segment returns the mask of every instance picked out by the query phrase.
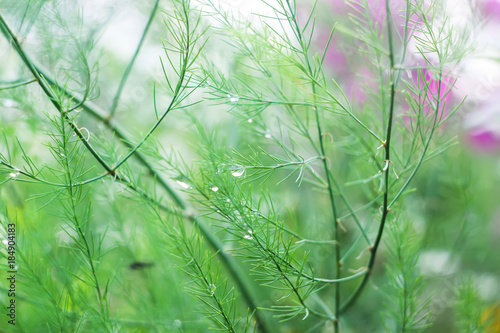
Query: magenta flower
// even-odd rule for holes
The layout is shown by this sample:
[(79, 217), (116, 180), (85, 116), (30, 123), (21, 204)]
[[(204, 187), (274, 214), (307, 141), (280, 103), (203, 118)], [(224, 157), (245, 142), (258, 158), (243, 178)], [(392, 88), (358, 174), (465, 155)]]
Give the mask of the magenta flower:
[(485, 0), (480, 8), (481, 8), (483, 16), (497, 20), (500, 20), (500, 0)]
[(470, 146), (476, 150), (488, 153), (491, 153), (500, 150), (500, 134), (488, 129), (484, 128), (477, 128), (472, 130), (471, 130), (466, 134), (466, 138), (467, 142)]
[[(449, 73), (445, 73), (441, 79), (437, 78), (434, 72), (424, 67), (423, 69), (408, 71), (409, 78), (409, 82), (413, 82), (413, 86), (416, 92), (410, 94), (411, 98), (415, 100), (417, 105), (421, 105), (423, 109), (417, 110), (412, 109), (408, 112), (414, 113), (419, 112), (425, 117), (433, 115), (437, 112), (438, 118), (438, 122), (446, 117), (453, 94), (452, 90), (455, 80), (451, 77)], [(437, 106), (440, 109), (436, 110)]]
[[(379, 32), (381, 32), (386, 23), (386, 0), (367, 0), (367, 7), (371, 17), (372, 17), (373, 28), (377, 28)], [(402, 34), (405, 21), (404, 14), (406, 9), (406, 5), (405, 1), (395, 0), (390, 0), (390, 6), (392, 15), (397, 27)], [(324, 0), (330, 2), (333, 9), (333, 13), (337, 15), (344, 15), (350, 13), (359, 16), (358, 10), (361, 11), (362, 7), (355, 5), (350, 5), (346, 4), (345, 0)]]
[(465, 122), (465, 136), (466, 144), (478, 151), (489, 153), (500, 152), (500, 110), (498, 94), (499, 89), (493, 89), (493, 94), (488, 99), (476, 101), (477, 103), (473, 113), (469, 114)]

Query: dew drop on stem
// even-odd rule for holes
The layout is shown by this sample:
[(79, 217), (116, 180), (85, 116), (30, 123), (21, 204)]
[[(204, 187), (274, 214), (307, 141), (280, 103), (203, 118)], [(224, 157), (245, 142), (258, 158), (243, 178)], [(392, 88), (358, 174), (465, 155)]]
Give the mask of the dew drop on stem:
[(227, 96), (229, 100), (231, 103), (235, 103), (239, 102), (239, 96), (230, 94), (227, 94)]
[(210, 188), (213, 192), (216, 192), (220, 189), (216, 186), (213, 186)]
[(214, 295), (216, 288), (215, 284), (209, 284), (209, 288), (208, 288), (211, 295)]
[(245, 170), (243, 167), (236, 167), (235, 169), (231, 171), (232, 176), (236, 177), (240, 177), (244, 174)]
[(176, 180), (176, 181), (181, 187), (185, 189), (189, 189), (190, 187), (191, 186), (186, 183), (180, 180)]

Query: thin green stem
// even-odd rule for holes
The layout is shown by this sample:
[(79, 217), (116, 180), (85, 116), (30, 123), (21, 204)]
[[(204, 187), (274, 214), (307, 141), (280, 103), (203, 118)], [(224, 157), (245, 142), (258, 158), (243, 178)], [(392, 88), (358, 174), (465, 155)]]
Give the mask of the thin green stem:
[(390, 10), (390, 1), (386, 0), (386, 12), (387, 28), (389, 49), (390, 71), (390, 100), (388, 120), (386, 135), (386, 139), (384, 143), (385, 153), (385, 162), (386, 164), (384, 174), (384, 188), (382, 212), (381, 220), (375, 241), (371, 249), (371, 253), (367, 268), (368, 270), (359, 286), (352, 296), (345, 302), (342, 308), (343, 312), (353, 305), (361, 294), (368, 281), (373, 269), (378, 248), (380, 244), (389, 211), (388, 202), (389, 190), (389, 180), (390, 168), (389, 164), (391, 156), (391, 143), (393, 122), (394, 110), (395, 88), (395, 78), (396, 80), (394, 65), (394, 51)]
[[(280, 262), (276, 261), (277, 255), (271, 255), (270, 258), (274, 264), (274, 265), (287, 285), (291, 288), (292, 292), (294, 293), (306, 312), (306, 316), (304, 317), (305, 319), (308, 315), (310, 313), (321, 318), (333, 319), (326, 315), (318, 312), (312, 309), (305, 304), (305, 300), (300, 293), (300, 285), (296, 285), (292, 282), (288, 276), (283, 270)], [(269, 251), (266, 247), (266, 245), (262, 243), (257, 235), (254, 234), (254, 238), (258, 245), (264, 252)]]
[[(12, 171), (21, 175), (23, 175), (33, 180), (26, 179), (22, 179), (15, 177), (11, 177), (11, 180), (15, 181), (31, 183), (41, 183), (52, 186), (59, 187), (67, 187), (69, 184), (60, 183), (56, 183), (48, 181), (33, 174), (20, 169), (12, 165), (2, 161), (0, 161), (0, 164), (5, 166)], [(84, 181), (72, 184), (72, 186), (80, 186), (88, 184), (96, 181), (108, 176), (108, 172), (104, 174), (100, 175)]]
[(64, 153), (60, 155), (64, 161), (61, 164), (65, 170), (68, 185), (66, 189), (68, 193), (68, 198), (70, 206), (69, 216), (80, 239), (83, 243), (83, 250), (80, 245), (78, 248), (86, 259), (90, 271), (94, 289), (97, 294), (98, 304), (99, 302), (99, 312), (102, 318), (104, 324), (108, 329), (107, 320), (107, 312), (106, 301), (102, 292), (100, 284), (97, 277), (94, 254), (95, 249), (91, 247), (87, 239), (86, 231), (83, 226), (77, 211), (78, 200), (75, 200), (79, 188), (75, 188), (73, 184), (74, 178), (74, 174), (71, 165), (72, 157), (69, 156), (74, 151), (68, 145), (68, 134), (66, 131), (66, 123), (71, 127), (72, 122), (67, 122), (68, 115), (61, 111), (59, 118), (60, 120), (60, 131), (62, 138), (60, 145)]
[[(327, 169), (328, 173), (328, 174), (331, 178), (336, 188), (339, 195), (349, 211), (349, 215), (347, 216), (352, 216), (354, 219), (356, 224), (361, 232), (362, 235), (365, 240), (368, 244), (372, 244), (365, 230), (361, 224), (361, 222), (357, 216), (356, 212), (355, 212), (347, 198), (344, 194), (338, 183), (331, 170)], [(338, 218), (339, 223), (342, 219), (343, 218)]]
[[(311, 281), (324, 283), (328, 284), (331, 283), (335, 284), (340, 282), (347, 281), (360, 276), (364, 274), (358, 274), (344, 278), (338, 279), (318, 278), (305, 273), (295, 267), (292, 262), (283, 258), (282, 257), (278, 251), (278, 253), (271, 249), (265, 247), (261, 247), (262, 251), (270, 254), (274, 257), (278, 257), (283, 264), (293, 271), (296, 275), (304, 278)], [(196, 190), (207, 200), (210, 202), (211, 208), (216, 211), (227, 221), (233, 220), (230, 215), (224, 213), (224, 208), (219, 205), (218, 201), (211, 199), (202, 189), (195, 185)], [(272, 224), (278, 228), (283, 230), (289, 233), (294, 237), (301, 238), (290, 230), (285, 230), (275, 222), (270, 219), (259, 213), (259, 216), (261, 216)], [(307, 242), (315, 244), (321, 244), (321, 241), (303, 239), (295, 243)], [(240, 212), (242, 207), (239, 207), (237, 203), (231, 201), (235, 208)], [(335, 241), (330, 240), (329, 243), (324, 242), (323, 244), (331, 244), (335, 245)], [(248, 221), (247, 225), (250, 225), (252, 221)]]
[(28, 85), (37, 81), (34, 79), (29, 79), (31, 80), (27, 80), (21, 81), (11, 82), (2, 86), (0, 86), (0, 91), (4, 90), (13, 89), (22, 86)]
[(188, 62), (190, 54), (189, 45), (189, 25), (187, 24), (187, 36), (186, 47), (182, 63), (178, 82), (175, 90), (174, 95), (169, 105), (166, 110), (154, 125), (137, 145), (120, 161), (115, 165), (114, 170), (116, 170), (132, 156), (147, 140), (165, 118), (170, 111), (172, 110), (178, 99), (181, 91), (182, 90)]
[(113, 117), (118, 105), (121, 95), (123, 89), (125, 85), (130, 73), (136, 59), (139, 53), (145, 39), (154, 17), (160, 0), (156, 0), (152, 10), (148, 21), (146, 25), (139, 43), (123, 75), (121, 80), (117, 91), (114, 97), (110, 111), (110, 117)]
[[(194, 266), (196, 271), (196, 274), (202, 279), (204, 283), (206, 288), (209, 289), (211, 283), (208, 280), (206, 274), (203, 270), (189, 242), (184, 241), (184, 244), (188, 252), (191, 259), (190, 264)], [(225, 327), (228, 332), (234, 333), (236, 332), (232, 322), (229, 317), (230, 317), (226, 310), (223, 306), (221, 301), (215, 292), (211, 292), (211, 296), (213, 299), (217, 306), (219, 315), (224, 319), (225, 325), (220, 322), (221, 326)]]
[[(394, 107), (395, 87), (399, 78), (400, 69), (395, 67), (394, 56), (394, 51), (392, 35), (392, 29), (390, 21), (390, 13), (389, 0), (386, 0), (386, 12), (387, 19), (388, 37), (390, 52), (391, 78), (391, 95), (389, 115), (387, 130), (387, 139), (385, 145), (386, 152), (385, 159), (386, 164), (385, 171), (385, 186), (381, 220), (376, 238), (374, 244), (371, 249), (371, 254), (368, 265), (368, 270), (362, 281), (355, 292), (352, 295), (344, 304), (342, 308), (342, 312), (348, 310), (355, 302), (359, 298), (371, 275), (375, 261), (377, 250), (380, 244), (384, 229), (385, 224), (391, 207), (407, 187), (411, 180), (415, 175), (424, 159), (436, 127), (440, 108), (441, 85), (442, 73), (442, 68), (440, 68), (440, 72), (437, 90), (435, 113), (434, 120), (431, 131), (421, 156), (411, 174), (403, 186), (390, 203), (388, 200), (389, 186), (390, 160), (390, 149)], [(406, 29), (408, 29), (408, 16), (406, 22)], [(406, 6), (410, 6), (409, 1)], [(403, 55), (401, 59), (405, 59)]]
[[(431, 131), (428, 138), (421, 155), (415, 167), (401, 188), (389, 204), (387, 208), (391, 208), (403, 193), (409, 185), (413, 179), (421, 165), (425, 159), (430, 143), (434, 133), (437, 126), (438, 115), (440, 106), (440, 102), (439, 97), (436, 108), (436, 112), (433, 123)], [(438, 85), (437, 89), (438, 93), (437, 96), (441, 96), (440, 95), (441, 90), (442, 68), (440, 71), (438, 81)]]
[(71, 121), (67, 113), (66, 113), (57, 96), (50, 86), (27, 56), (14, 33), (12, 32), (2, 16), (0, 14), (0, 28), (7, 38), (37, 81), (39, 85), (51, 101), (53, 105), (62, 115), (68, 123), (73, 131), (88, 150), (94, 157), (106, 170), (108, 172), (113, 175), (115, 174), (111, 168), (103, 159), (100, 155), (85, 138), (81, 131), (75, 123)]
[[(311, 87), (314, 100), (314, 104), (313, 108), (315, 116), (319, 145), (322, 158), (323, 166), (326, 177), (334, 227), (335, 254), (336, 268), (336, 275), (335, 280), (339, 281), (341, 279), (340, 246), (339, 241), (340, 237), (339, 228), (339, 222), (337, 216), (337, 212), (333, 190), (332, 181), (330, 174), (326, 156), (326, 152), (321, 125), (321, 121), (317, 104), (316, 97), (317, 96), (316, 87), (317, 82), (314, 78), (314, 73), (312, 69), (307, 47), (300, 28), (294, 11), (289, 0), (287, 0), (288, 10), (291, 16), (290, 24), (302, 49), (302, 53), (304, 57), (309, 75), (311, 78)], [(339, 324), (340, 292), (340, 283), (335, 283), (335, 306), (334, 313), (335, 317), (334, 324), (334, 331), (339, 333)]]

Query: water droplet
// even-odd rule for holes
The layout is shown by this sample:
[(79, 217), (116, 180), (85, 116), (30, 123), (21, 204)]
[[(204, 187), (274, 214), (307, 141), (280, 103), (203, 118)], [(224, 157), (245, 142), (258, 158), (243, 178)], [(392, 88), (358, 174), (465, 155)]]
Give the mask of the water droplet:
[(61, 158), (62, 157), (65, 157), (66, 155), (62, 153), (60, 153)]
[(220, 189), (216, 186), (213, 186), (210, 188), (213, 192), (216, 192)]
[(232, 171), (231, 172), (232, 176), (236, 177), (240, 177), (244, 174), (245, 170), (243, 167), (239, 167), (237, 168)]
[(272, 136), (270, 133), (266, 133), (265, 136), (265, 138), (269, 139), (273, 137)]
[(2, 239), (2, 243), (5, 245), (8, 245), (8, 240), (4, 239), (3, 241)]
[(248, 235), (244, 235), (244, 238), (248, 240), (252, 240), (254, 238), (252, 236)]
[(241, 177), (243, 175), (244, 171), (245, 170), (237, 170), (239, 171), (233, 171), (232, 174), (234, 177)]
[(233, 103), (237, 103), (239, 100), (239, 96), (235, 95), (227, 94), (227, 96), (230, 102)]
[(209, 291), (211, 295), (214, 295), (216, 288), (217, 287), (213, 284), (209, 284)]
[(229, 197), (227, 200), (226, 198), (226, 202), (230, 202), (230, 201)]
[(247, 232), (250, 234), (253, 234), (253, 231), (249, 229)]
[(17, 103), (14, 100), (10, 99), (5, 99), (3, 103), (6, 108), (11, 108), (15, 107)]
[(174, 320), (173, 324), (174, 328), (181, 328), (182, 324), (181, 320), (177, 319), (175, 320)]
[(16, 172), (18, 171), (9, 173), (9, 176), (12, 178), (17, 178), (15, 177), (19, 176), (20, 172)]
[(218, 208), (216, 212), (219, 213), (221, 212)]
[(190, 187), (191, 186), (186, 183), (182, 181), (178, 180), (175, 181), (179, 184), (179, 185), (185, 189), (189, 189)]
[(252, 118), (248, 119), (248, 123), (252, 123), (254, 121), (251, 119)]

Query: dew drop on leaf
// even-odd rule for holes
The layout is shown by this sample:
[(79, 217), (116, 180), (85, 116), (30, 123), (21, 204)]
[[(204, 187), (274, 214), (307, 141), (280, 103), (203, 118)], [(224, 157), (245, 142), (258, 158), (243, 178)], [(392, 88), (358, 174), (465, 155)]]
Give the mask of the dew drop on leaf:
[(17, 103), (14, 100), (10, 99), (5, 99), (3, 103), (6, 108), (11, 108), (15, 107)]
[(178, 180), (175, 181), (181, 186), (181, 187), (185, 189), (189, 189), (191, 187), (188, 184), (182, 181)]

